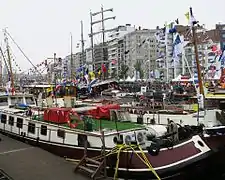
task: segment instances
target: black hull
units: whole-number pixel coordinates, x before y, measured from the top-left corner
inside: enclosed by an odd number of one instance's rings
[[[225,148],[221,148],[216,153],[211,151],[203,155],[178,165],[169,167],[163,170],[157,170],[157,173],[161,179],[180,180],[200,179],[205,177],[211,179],[222,179],[222,175],[224,171],[225,163]],[[39,141],[35,139],[23,137],[16,134],[13,134],[0,130],[0,133],[11,137],[18,140],[32,145],[37,146],[59,156],[64,157],[76,159],[81,159],[83,155],[83,148],[74,148],[54,143]],[[149,171],[129,171],[127,166],[127,169],[119,170],[118,173],[118,177],[128,179],[158,179]],[[87,152],[89,156],[95,156],[99,154],[99,150],[92,150]],[[107,171],[108,175],[114,177],[114,169],[108,167]]]

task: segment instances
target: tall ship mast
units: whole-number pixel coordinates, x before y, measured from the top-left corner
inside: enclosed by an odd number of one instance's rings
[[[5,30],[4,28],[4,39],[6,46],[7,58],[9,71],[9,75],[10,79],[9,78],[10,82],[10,85],[12,94],[14,94],[15,90],[14,83],[14,76],[12,67],[11,58],[9,47],[8,39],[7,34],[6,28]]]

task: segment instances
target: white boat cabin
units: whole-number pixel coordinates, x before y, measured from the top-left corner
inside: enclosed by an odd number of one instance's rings
[[[101,134],[99,130],[94,130],[91,132],[85,131],[78,129],[69,127],[65,124],[55,124],[45,120],[38,119],[34,119],[34,116],[38,114],[40,115],[44,112],[37,110],[31,115],[27,114],[29,107],[33,106],[34,109],[38,109],[33,96],[28,94],[18,94],[14,95],[0,95],[0,131],[10,134],[17,137],[24,138],[31,141],[37,141],[48,144],[55,143],[60,146],[62,145],[84,147],[84,136],[87,136],[89,147],[96,148],[101,147]],[[128,135],[132,139],[141,134],[142,139],[139,138],[140,143],[144,141],[144,137],[146,133],[146,127],[142,126],[135,127],[126,129],[119,131],[120,136],[124,137],[124,140]],[[118,136],[118,132],[114,129],[106,129],[105,132],[105,144],[107,148],[111,148],[115,146],[114,138]]]
[[[34,98],[32,94],[28,94],[18,93],[20,94],[10,95],[0,95],[0,109],[2,109],[4,107],[8,107],[18,105],[37,106],[36,105],[36,103]]]

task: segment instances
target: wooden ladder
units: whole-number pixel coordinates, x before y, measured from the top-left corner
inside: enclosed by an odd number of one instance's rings
[[[95,180],[99,179],[106,178],[107,175],[106,170],[106,165],[105,148],[104,131],[101,131],[101,138],[103,145],[102,153],[103,157],[101,161],[93,160],[95,159],[88,158],[87,153],[87,143],[88,145],[87,137],[86,137],[84,145],[84,155],[83,157],[78,163],[75,167],[74,172],[80,170],[88,174],[91,178],[91,179]]]
[[[75,173],[76,171],[80,170],[84,172],[90,176],[93,180],[105,178],[103,168],[104,170],[104,160],[100,161],[94,160],[90,158],[84,156],[79,162],[76,166],[74,170]]]

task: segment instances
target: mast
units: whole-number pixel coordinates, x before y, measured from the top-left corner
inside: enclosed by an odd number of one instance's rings
[[[92,14],[90,11],[90,23],[91,27],[90,31],[91,37],[90,35],[91,41],[91,47],[92,61],[93,66],[94,66],[94,61],[95,63],[94,56],[94,43],[92,33],[93,35],[93,26],[92,25],[93,21]],[[93,67],[92,68],[94,72],[95,67]]]
[[[195,26],[196,22],[191,22],[192,24],[190,25],[192,25],[193,41],[194,48],[196,61],[197,69],[198,77],[200,94],[203,95],[204,98],[204,92],[202,80],[201,71],[199,60],[198,50],[197,43],[197,38],[195,28],[194,24]],[[191,6],[190,8],[190,18],[194,17],[193,16],[193,12]]]
[[[168,35],[167,30],[168,26],[167,28],[167,22],[165,25],[165,44],[166,44],[165,48],[166,54],[165,56],[166,60],[165,58],[166,66],[166,81],[168,84],[169,80],[169,63],[168,48]]]
[[[93,50],[94,52],[93,43],[93,36],[98,34],[102,34],[103,35],[102,42],[102,47],[101,47],[103,51],[103,54],[102,61],[94,61],[95,69],[97,68],[97,64],[101,63],[102,64],[106,63],[107,62],[106,51],[107,51],[106,48],[105,43],[106,45],[105,40],[105,33],[117,30],[118,28],[109,29],[105,29],[104,25],[104,21],[110,20],[111,19],[115,20],[116,17],[115,16],[109,17],[104,17],[104,13],[107,12],[113,12],[113,8],[108,9],[104,9],[102,5],[101,10],[101,11],[93,13],[90,13],[91,17],[91,34],[89,34],[89,38],[90,36],[92,40],[92,56],[93,56],[92,58],[94,59],[94,55]],[[102,30],[97,32],[93,32],[93,28],[92,30],[94,24],[99,24],[97,23],[101,23],[102,29]],[[98,15],[101,14],[101,20],[97,20],[93,22],[92,19],[94,16]]]
[[[55,104],[57,108],[57,93],[56,89],[57,83],[57,78],[56,65],[56,53],[54,53],[53,67],[54,79],[54,85],[55,83],[54,91],[55,95],[54,93],[55,99]]]
[[[8,38],[7,37],[6,30],[4,30],[4,34],[5,38],[6,48],[8,59],[8,63],[10,75],[9,74],[10,78],[12,91],[13,94],[14,92],[14,80],[12,67],[11,58],[9,50]]]
[[[149,60],[148,65],[148,73],[146,77],[146,82],[148,78],[150,81],[151,75],[151,47],[150,42],[152,41],[149,41],[148,46],[148,62]],[[150,30],[149,33],[149,40],[151,36]]]
[[[70,66],[71,64],[70,72],[71,70],[70,74],[71,82],[73,78],[73,70],[72,72],[73,68],[73,41],[72,43],[73,40],[72,33],[70,33],[70,43],[71,53],[71,57]],[[55,56],[54,59],[55,61]]]
[[[7,71],[8,75],[8,81],[10,78],[10,71],[8,66],[7,61],[3,52],[2,48],[0,46],[0,52],[2,56],[3,62],[4,60],[5,67]]]
[[[5,59],[0,59],[0,84],[2,87],[3,83],[3,70],[2,72],[3,68],[3,61],[1,61]]]
[[[84,42],[83,29],[83,21],[81,21],[81,51],[82,53],[81,57],[82,57],[81,61],[81,65],[84,65],[85,63],[85,57],[84,52],[85,54],[84,46]]]
[[[103,63],[106,67],[106,62],[107,60],[106,55],[105,40],[105,30],[104,17],[104,13],[103,4],[101,7],[101,18],[102,24],[101,22],[102,28],[102,41],[103,49],[102,47],[103,55]],[[105,78],[107,73],[104,72],[103,77],[104,80]],[[108,70],[109,65],[107,68]]]

